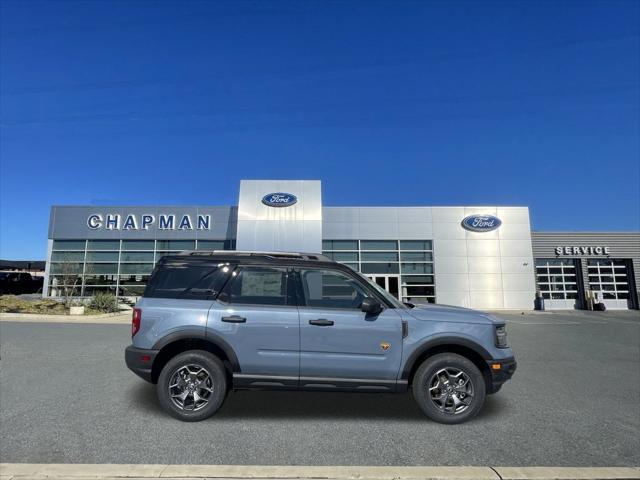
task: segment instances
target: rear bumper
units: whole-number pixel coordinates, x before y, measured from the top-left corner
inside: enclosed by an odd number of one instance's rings
[[[511,379],[517,367],[517,363],[513,356],[507,359],[490,361],[487,362],[489,367],[490,375],[490,383],[488,392],[489,394],[498,392],[503,384],[510,379]],[[495,368],[498,366],[499,364],[499,368]]]
[[[152,368],[154,360],[159,351],[155,350],[143,349],[137,348],[132,345],[125,348],[125,361],[128,368],[146,381],[151,382],[153,381],[152,376]]]

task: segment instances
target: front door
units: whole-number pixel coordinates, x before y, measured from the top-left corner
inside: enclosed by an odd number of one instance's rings
[[[370,288],[360,281],[342,271],[318,268],[310,268],[298,270],[299,289],[302,297],[299,301],[300,323],[300,388],[329,389],[352,388],[393,390],[400,366],[402,351],[402,326],[401,317],[395,308],[386,308],[377,315],[366,314],[359,309],[363,299],[372,295]]]
[[[368,275],[369,278],[379,286],[384,289],[396,298],[398,299],[400,298],[399,279],[399,275]]]
[[[220,336],[227,342],[236,354],[241,371],[234,374],[234,385],[238,387],[297,387],[299,372],[299,354],[300,344],[298,311],[293,293],[295,286],[288,269],[259,266],[242,266],[237,268],[209,312],[209,319],[207,325],[207,334]]]

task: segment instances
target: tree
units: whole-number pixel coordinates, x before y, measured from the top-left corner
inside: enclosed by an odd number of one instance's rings
[[[81,287],[82,279],[82,263],[72,259],[69,254],[65,254],[61,260],[52,264],[52,269],[54,274],[53,278],[52,287],[56,288],[61,292],[64,299],[64,303],[66,307],[70,307],[73,299],[76,294],[78,288]]]

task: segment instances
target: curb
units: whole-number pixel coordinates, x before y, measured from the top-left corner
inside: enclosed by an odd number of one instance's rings
[[[191,478],[234,479],[287,479],[394,480],[578,480],[640,480],[640,468],[634,467],[443,467],[417,466],[413,467],[391,466],[372,467],[368,466],[253,466],[231,465],[156,465],[134,464],[18,464],[2,463],[0,467],[0,476],[3,480],[56,479],[159,479],[187,479]]]
[[[38,314],[16,313],[0,313],[0,322],[6,322],[59,323],[94,323],[117,324],[127,324],[131,322],[131,311],[124,312],[90,315],[54,315]]]

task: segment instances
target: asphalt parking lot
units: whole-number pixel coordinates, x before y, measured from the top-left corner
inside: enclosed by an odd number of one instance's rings
[[[374,394],[271,392],[240,392],[230,394],[220,412],[209,420],[194,424],[182,423],[165,415],[157,404],[154,387],[133,375],[124,365],[123,349],[130,342],[128,325],[93,325],[0,322],[0,457],[2,462],[257,464],[304,465],[477,465],[636,466],[640,464],[640,315],[636,312],[580,312],[504,315],[519,365],[515,378],[496,395],[489,397],[482,413],[472,422],[454,427],[435,424],[422,415],[410,395]]]

